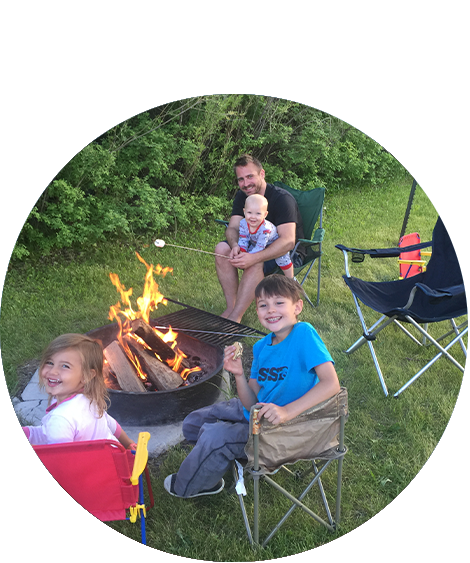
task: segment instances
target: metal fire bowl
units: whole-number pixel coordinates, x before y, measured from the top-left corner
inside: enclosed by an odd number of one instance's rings
[[[167,391],[152,391],[139,393],[108,389],[111,403],[107,412],[112,416],[122,425],[136,426],[157,425],[181,421],[188,414],[194,410],[214,403],[218,397],[222,381],[223,353],[221,348],[192,337],[180,332],[177,337],[178,347],[190,358],[196,356],[201,359],[200,366],[206,374],[201,380],[190,385]],[[118,330],[118,325],[114,323],[89,331],[87,335],[102,342],[104,349],[117,338]],[[150,320],[151,325],[161,324],[161,318]]]

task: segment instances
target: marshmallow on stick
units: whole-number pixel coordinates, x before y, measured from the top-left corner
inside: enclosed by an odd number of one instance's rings
[[[191,250],[204,253],[226,258],[230,258],[227,256],[223,255],[198,249],[190,248],[176,245],[167,243],[163,240],[162,239],[158,239],[154,241],[155,246],[159,248],[163,248],[165,246],[170,246],[187,250]]]

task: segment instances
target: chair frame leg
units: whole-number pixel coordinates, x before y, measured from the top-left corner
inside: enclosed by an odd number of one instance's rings
[[[243,498],[243,494],[237,493],[238,498],[243,517],[246,530],[248,537],[249,543],[253,546],[254,542],[246,510]],[[234,478],[235,484],[238,480],[238,476],[237,469],[234,462],[232,465],[232,470]]]
[[[442,354],[448,359],[459,369],[464,373],[464,369],[447,350],[463,337],[468,331],[468,327],[467,327],[453,339],[451,343],[444,348],[439,343],[439,342],[432,337],[413,319],[410,316],[406,316],[407,320],[433,344],[440,352],[439,358]]]
[[[253,547],[259,545],[259,486],[261,477],[291,501],[292,505],[268,535],[262,544],[263,549],[287,519],[295,508],[299,507],[316,521],[324,526],[331,532],[335,532],[339,526],[340,518],[342,471],[344,455],[338,457],[335,518],[332,517],[321,479],[322,474],[335,460],[330,459],[319,469],[312,459],[312,468],[304,473],[315,472],[315,476],[302,493],[297,498],[287,491],[269,476],[259,472],[259,434],[253,434],[254,458],[254,465],[252,474],[254,486],[254,512],[253,533],[252,535],[242,495],[238,494],[246,529],[250,543]],[[318,484],[323,503],[329,522],[327,522],[305,505],[302,501],[316,483]],[[340,426],[338,452],[345,452],[344,439],[345,417],[343,415],[340,420]],[[233,464],[234,477],[237,481],[235,464]],[[293,473],[286,468],[287,472],[291,474]]]
[[[141,535],[142,545],[146,545],[147,542],[146,537],[146,517],[143,510],[139,510],[140,516],[141,531]],[[139,480],[139,501],[141,505],[144,505],[145,500],[144,499],[144,490],[143,477],[144,476],[140,475]]]
[[[456,342],[461,341],[462,337],[468,332],[468,326],[461,332],[444,348],[442,348],[442,352],[440,352],[431,360],[420,370],[404,385],[394,394],[395,399],[397,397],[415,381],[437,361],[444,353],[452,359],[453,363],[457,364],[457,366],[463,373],[464,369],[447,352]]]
[[[358,301],[355,295],[353,293],[353,298],[355,303],[357,312],[363,329],[363,336],[356,341],[345,353],[350,354],[367,342],[382,389],[385,395],[388,396],[388,391],[379,363],[372,342],[376,337],[377,334],[392,322],[394,321],[394,317],[390,318],[384,315],[369,329],[368,329]]]
[[[451,321],[452,331],[451,331],[442,337],[437,339],[437,341],[439,341],[446,336],[452,333],[453,331],[457,336],[459,335],[461,330],[467,326],[468,326],[468,320],[464,322],[457,326],[457,325],[454,319],[451,319]],[[464,354],[467,359],[467,350],[464,344],[462,339],[460,337],[459,342],[459,343]]]
[[[328,520],[331,526],[334,527],[335,522],[332,516],[329,506],[321,479],[319,479],[318,482],[321,498],[327,514]],[[314,461],[312,461],[312,465],[315,475],[318,475],[319,471],[318,467]]]
[[[297,498],[292,495],[267,475],[264,476],[265,481],[270,484],[285,496],[293,503],[289,510],[285,514],[278,523],[272,530],[262,544],[264,548],[270,540],[297,506],[303,510],[319,523],[326,527],[329,531],[334,532],[335,530],[335,526],[328,523],[302,503],[303,499],[315,484],[319,481],[322,474],[330,464],[332,460],[329,460],[318,472],[313,480],[309,484],[299,497]]]
[[[340,524],[341,512],[341,501],[342,479],[342,470],[343,466],[344,456],[342,456],[338,459],[337,478],[336,507],[335,508],[335,525],[336,529]],[[345,426],[346,419],[343,415],[340,420],[339,444],[338,448],[340,452],[345,452],[344,440]]]
[[[419,346],[433,345],[441,352],[436,356],[427,364],[397,392],[394,395],[395,398],[399,395],[443,355],[448,359],[459,369],[464,373],[464,369],[448,351],[458,341],[466,357],[467,353],[462,338],[468,331],[468,320],[457,326],[453,318],[451,320],[452,330],[435,340],[427,331],[428,323],[426,323],[423,329],[411,316],[406,316],[407,321],[416,328],[423,337],[422,343],[397,320],[397,316],[388,317],[383,315],[368,329],[357,297],[353,294],[354,303],[363,329],[363,335],[344,352],[349,355],[367,343],[385,396],[388,396],[388,391],[372,342],[380,332],[390,324],[394,323],[409,337]],[[440,346],[439,341],[454,333],[456,336],[446,347]]]
[[[299,282],[302,287],[314,265],[318,262],[317,290],[317,294],[316,305],[314,305],[312,301],[304,291],[304,295],[309,304],[314,308],[319,305],[320,299],[320,289],[321,267],[321,255],[311,263],[306,273],[303,277],[301,282]]]
[[[421,347],[423,346],[427,346],[426,339],[424,335],[422,341],[420,341],[409,331],[401,324],[398,320],[394,319],[394,322],[397,327],[403,332],[414,342],[419,346]],[[425,330],[427,333],[427,328],[428,324],[426,322],[425,326]]]

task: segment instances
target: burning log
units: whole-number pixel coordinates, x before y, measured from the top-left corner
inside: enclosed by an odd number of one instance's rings
[[[105,348],[104,353],[106,359],[111,369],[116,376],[117,379],[122,390],[128,392],[145,392],[146,390],[144,384],[137,376],[133,367],[129,361],[126,355],[117,341],[113,341]]]
[[[157,359],[153,353],[148,351],[138,342],[129,336],[125,336],[124,339],[133,352],[138,358],[142,367],[146,374],[148,379],[159,391],[175,389],[182,385],[183,381],[182,377],[165,364]]]
[[[160,338],[152,327],[142,319],[140,318],[132,321],[131,326],[134,333],[145,341],[146,344],[160,357],[163,362],[174,361],[176,356],[175,351],[165,342]],[[187,369],[191,368],[189,363],[184,357],[181,362],[181,368]]]

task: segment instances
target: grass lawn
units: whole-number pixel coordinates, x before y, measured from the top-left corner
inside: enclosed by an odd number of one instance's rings
[[[305,551],[328,542],[357,528],[387,506],[415,477],[435,448],[450,418],[460,389],[462,374],[447,361],[441,359],[397,399],[384,397],[367,346],[348,357],[342,352],[362,333],[350,292],[343,282],[343,255],[334,246],[339,243],[359,247],[389,247],[397,244],[412,181],[401,184],[392,183],[386,188],[326,194],[324,225],[326,229],[322,274],[320,307],[314,309],[306,302],[301,319],[312,323],[321,335],[335,360],[338,377],[349,393],[350,416],[346,428],[346,440],[349,450],[344,462],[341,528],[334,536],[296,510],[265,550],[252,550],[248,544],[237,498],[226,491],[216,496],[186,501],[169,496],[163,489],[163,477],[177,470],[187,451],[183,444],[174,448],[151,465],[156,504],[148,519],[148,544],[162,551],[189,558],[216,561],[251,561],[283,557]],[[170,247],[156,249],[150,239],[135,246],[106,244],[72,257],[65,256],[18,265],[8,271],[3,292],[0,331],[4,372],[11,395],[19,391],[21,367],[39,356],[43,348],[56,336],[64,332],[84,332],[106,324],[109,306],[117,302],[118,296],[109,279],[109,272],[117,272],[123,285],[134,288],[134,298],[141,294],[145,268],[134,255],[137,250],[147,262],[174,267],[174,273],[158,279],[163,295],[217,314],[224,310],[225,304],[216,278],[212,256]],[[434,354],[432,349],[417,349],[402,332],[389,326],[389,339],[378,338],[375,346],[391,396]],[[437,213],[423,191],[418,188],[406,232],[418,231],[423,241],[430,240]],[[154,233],[168,242],[211,251],[224,232],[215,225],[209,225],[204,233]],[[398,266],[395,259],[367,260],[352,266],[352,274],[362,278],[383,280],[397,278]],[[262,519],[260,532],[263,537],[271,524],[283,514],[284,503],[262,488]],[[113,522],[113,528],[136,539],[140,538],[138,526]],[[263,330],[252,305],[243,319],[243,323]],[[305,290],[315,299],[316,281],[313,271]],[[159,308],[154,317],[173,310],[171,305]],[[334,484],[331,476],[325,478],[325,488]],[[456,353],[458,360],[464,364],[463,353]],[[248,495],[247,508],[253,510]]]

